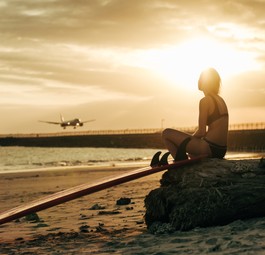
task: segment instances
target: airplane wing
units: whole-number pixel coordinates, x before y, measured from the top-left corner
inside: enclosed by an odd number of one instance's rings
[[[55,122],[47,121],[43,121],[39,120],[39,122],[41,122],[51,124],[57,124],[58,125],[59,124],[60,126],[61,122]]]
[[[82,123],[85,123],[95,121],[95,119],[91,119],[93,120],[82,121]]]

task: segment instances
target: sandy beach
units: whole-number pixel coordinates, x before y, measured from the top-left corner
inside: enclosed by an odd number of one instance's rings
[[[244,221],[236,221],[228,225],[208,228],[197,228],[187,232],[176,232],[169,234],[160,234],[154,235],[148,232],[144,220],[145,209],[144,204],[145,196],[153,189],[158,188],[162,172],[153,175],[132,181],[47,209],[37,213],[40,219],[36,221],[23,218],[0,226],[0,254],[206,254],[210,253],[219,254],[265,254],[265,218],[252,219]],[[80,184],[93,182],[109,176],[114,176],[138,168],[132,167],[105,166],[107,167],[82,167],[71,168],[51,169],[47,171],[32,171],[17,173],[0,174],[0,213],[19,205],[42,197]],[[131,202],[126,205],[117,205],[117,201],[121,198],[130,198]]]

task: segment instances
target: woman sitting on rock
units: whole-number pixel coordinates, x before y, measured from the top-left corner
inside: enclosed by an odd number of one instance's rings
[[[165,145],[174,159],[175,161],[180,160],[187,159],[187,154],[191,156],[206,155],[209,157],[218,158],[222,158],[225,156],[227,149],[228,121],[229,121],[227,107],[225,102],[219,95],[220,83],[221,85],[221,79],[217,71],[213,68],[209,68],[201,73],[198,83],[198,89],[204,93],[204,97],[200,100],[199,107],[199,118],[197,131],[192,135],[190,135],[180,131],[168,128],[163,131],[162,136]]]

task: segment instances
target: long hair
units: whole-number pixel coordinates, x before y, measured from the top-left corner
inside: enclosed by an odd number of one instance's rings
[[[208,68],[201,73],[198,82],[198,86],[199,90],[203,91],[207,93],[219,94],[220,87],[221,83],[221,79],[219,73],[213,68]]]

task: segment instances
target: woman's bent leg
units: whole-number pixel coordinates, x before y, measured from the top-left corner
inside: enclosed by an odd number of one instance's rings
[[[176,155],[178,154],[179,150],[180,149],[182,149],[184,152],[185,153],[181,152],[181,157],[183,157],[184,153],[186,154],[186,150],[184,147],[186,147],[188,142],[188,138],[191,138],[191,135],[185,133],[180,131],[168,128],[164,130],[162,134],[162,138],[166,147],[169,151],[173,158],[176,159]],[[187,141],[184,143],[186,143],[184,146],[183,141]],[[179,147],[181,147],[181,143],[183,145],[182,148]]]
[[[211,158],[212,154],[209,146],[208,143],[203,140],[199,138],[193,137],[190,135],[180,131],[168,128],[164,130],[162,134],[162,138],[166,147],[169,151],[173,158],[178,160],[183,158],[185,156],[184,153],[187,153],[191,155],[200,155],[204,154],[209,156]],[[176,155],[178,155],[179,158],[176,158]]]

